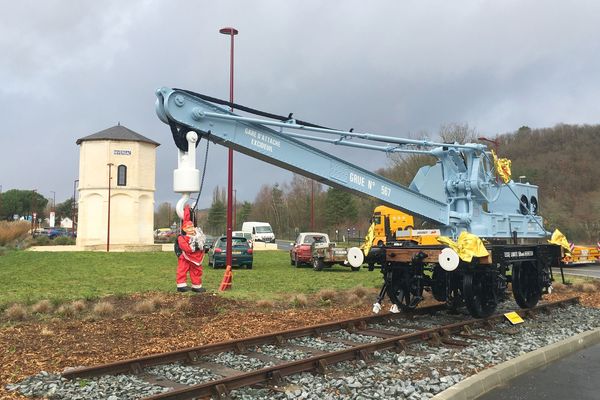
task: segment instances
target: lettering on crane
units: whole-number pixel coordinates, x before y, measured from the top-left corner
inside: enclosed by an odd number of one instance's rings
[[[245,128],[244,131],[245,134],[251,137],[251,144],[256,147],[269,152],[273,152],[273,146],[280,148],[281,146],[281,142],[274,138],[249,128]]]
[[[349,178],[350,182],[360,186],[364,187],[365,185],[366,180],[364,176],[361,176],[354,173],[350,172]]]

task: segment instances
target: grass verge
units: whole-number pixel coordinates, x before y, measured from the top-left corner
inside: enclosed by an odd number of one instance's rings
[[[176,257],[170,252],[120,253],[83,252],[45,252],[11,251],[0,257],[0,309],[5,309],[12,303],[32,304],[47,299],[57,304],[80,299],[94,300],[107,295],[123,295],[148,292],[173,292],[175,287]],[[310,267],[293,268],[290,264],[288,252],[279,251],[261,251],[255,253],[253,270],[234,269],[232,289],[221,293],[225,296],[236,299],[263,300],[285,299],[299,293],[311,294],[324,289],[348,289],[358,286],[369,288],[381,286],[382,276],[378,271],[369,272],[365,269],[353,273],[349,268],[337,266],[317,272]],[[210,291],[218,291],[224,272],[223,268],[215,270],[207,266],[205,258],[203,285]]]

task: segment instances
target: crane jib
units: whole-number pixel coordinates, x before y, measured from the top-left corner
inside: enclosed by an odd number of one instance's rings
[[[161,93],[157,107],[159,118],[168,124],[173,122],[181,128],[195,131],[205,137],[209,132],[209,140],[240,152],[331,186],[350,191],[356,194],[376,198],[384,204],[409,212],[442,225],[448,225],[448,206],[442,202],[411,190],[394,182],[286,135],[257,122],[241,121],[223,118],[229,116],[234,116],[231,112],[185,92],[170,90],[166,93]],[[416,206],[408,208],[407,203]]]

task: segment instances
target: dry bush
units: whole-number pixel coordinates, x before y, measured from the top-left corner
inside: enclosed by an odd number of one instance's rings
[[[552,285],[553,290],[557,292],[562,292],[567,291],[568,287],[564,284],[560,282],[553,282]]]
[[[70,304],[63,304],[56,310],[57,314],[58,314],[63,317],[74,317],[77,313],[74,309]]]
[[[15,321],[20,321],[24,320],[27,316],[27,309],[24,305],[20,304],[14,304],[5,310],[4,314],[7,319]]]
[[[596,291],[597,291],[596,285],[592,283],[583,283],[582,286],[581,291],[585,293],[592,293]]]
[[[148,314],[156,311],[156,302],[152,299],[148,299],[137,303],[134,307],[134,311],[137,313]]]
[[[4,246],[14,242],[25,237],[29,231],[31,227],[31,223],[24,221],[0,221],[0,246]]]
[[[297,294],[292,297],[290,301],[290,304],[295,307],[304,307],[308,304],[308,300],[306,296],[303,294]]]
[[[71,306],[75,312],[80,312],[84,311],[87,307],[85,300],[76,300],[71,303]]]
[[[369,290],[366,288],[362,286],[357,286],[351,290],[351,293],[355,295],[355,296],[359,298],[363,298],[367,296],[369,294]]]
[[[34,313],[43,314],[47,314],[52,312],[53,310],[53,306],[50,300],[41,300],[32,306],[32,310]]]
[[[330,289],[321,289],[316,295],[319,300],[324,301],[332,301],[336,298],[337,294],[336,290]]]
[[[583,291],[583,283],[576,283],[571,286],[572,288],[572,290],[579,292]]]
[[[93,312],[97,315],[102,316],[107,316],[113,313],[114,311],[114,305],[109,302],[105,301],[101,301],[96,304],[93,308]]]
[[[174,309],[177,311],[189,311],[190,309],[190,305],[189,301],[184,299],[179,299],[181,300],[177,300],[174,305]]]
[[[274,306],[274,302],[271,300],[261,299],[263,300],[259,300],[256,302],[256,306],[260,308],[273,308]]]
[[[359,296],[355,293],[348,293],[343,297],[343,301],[345,304],[352,305],[362,305],[364,301],[365,297],[361,297]]]

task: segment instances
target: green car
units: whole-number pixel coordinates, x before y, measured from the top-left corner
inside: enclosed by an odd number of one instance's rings
[[[232,237],[232,267],[240,267],[244,266],[248,269],[252,269],[253,263],[253,250],[248,240],[244,237],[234,236],[236,237]],[[213,268],[226,267],[226,236],[220,236],[210,248],[208,252],[208,264]]]

